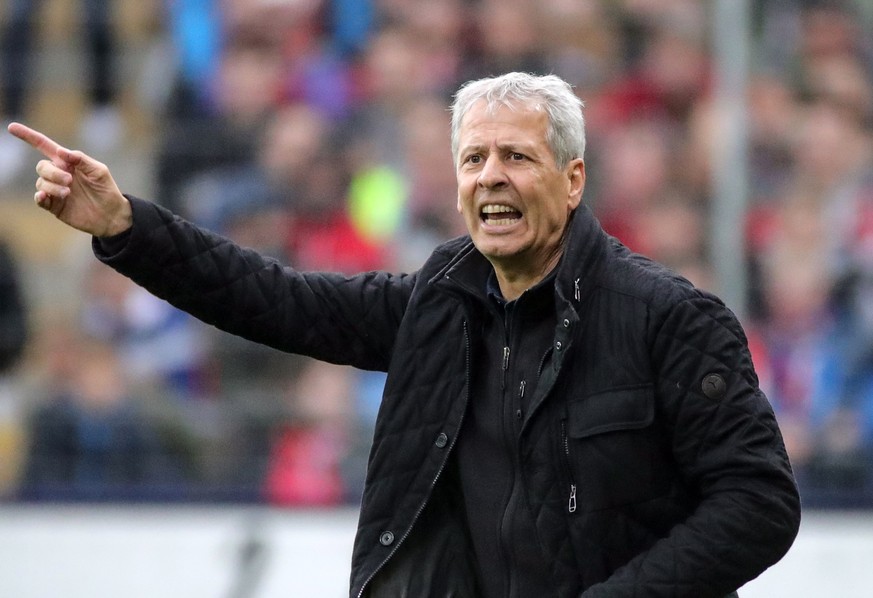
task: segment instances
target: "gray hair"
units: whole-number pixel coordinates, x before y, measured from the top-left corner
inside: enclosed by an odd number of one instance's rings
[[[465,83],[457,92],[451,107],[452,118],[451,127],[451,148],[456,165],[458,159],[459,139],[461,122],[468,111],[478,101],[484,98],[490,111],[502,105],[511,107],[520,104],[535,104],[545,109],[548,116],[547,142],[554,156],[557,167],[563,169],[571,160],[584,157],[585,143],[585,130],[582,101],[567,82],[555,75],[541,76],[518,72],[512,72],[496,77],[479,79]]]

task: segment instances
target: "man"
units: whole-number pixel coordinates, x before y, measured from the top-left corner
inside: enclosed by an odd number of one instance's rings
[[[9,130],[41,151],[35,201],[65,222],[93,235],[95,255],[162,298],[229,332],[291,352],[388,373],[370,458],[352,564],[351,596],[468,597],[726,596],[784,556],[799,525],[799,498],[773,412],[759,388],[740,325],[719,300],[607,237],[581,199],[584,186],[584,123],[579,99],[560,78],[513,73],[464,85],[453,103],[452,145],[458,178],[458,208],[471,234],[439,246],[419,271],[405,276],[379,272],[350,277],[293,271],[185,222],[158,206],[121,194],[105,166],[17,123]]]

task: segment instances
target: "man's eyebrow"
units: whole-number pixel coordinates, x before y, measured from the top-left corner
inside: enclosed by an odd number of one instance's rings
[[[516,141],[512,141],[497,144],[498,151],[509,153],[517,152],[519,153],[530,154],[534,152],[536,148],[536,144],[523,140]]]
[[[529,152],[536,145],[522,140],[515,141],[501,142],[496,144],[497,150],[503,152]],[[480,152],[491,147],[489,144],[473,142],[459,147],[459,153]]]
[[[470,143],[472,144],[463,145],[458,148],[458,155],[466,155],[474,153],[481,153],[486,146],[485,144],[475,143]]]

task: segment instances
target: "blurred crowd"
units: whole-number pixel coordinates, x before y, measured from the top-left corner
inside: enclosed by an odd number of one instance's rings
[[[751,1],[751,61],[748,87],[749,207],[745,223],[714,221],[712,171],[724,125],[713,95],[712,2],[702,0],[168,0],[161,4],[156,42],[169,43],[173,58],[156,88],[154,153],[149,172],[155,201],[196,222],[303,270],[415,270],[438,242],[465,233],[455,210],[455,177],[449,146],[449,102],[458,85],[470,79],[515,70],[558,74],[573,84],[586,105],[588,182],[584,197],[608,231],[634,249],[666,264],[702,288],[714,290],[712,227],[741,227],[745,233],[748,292],[745,324],[762,386],[777,412],[807,507],[873,507],[873,8],[861,0]],[[74,318],[29,322],[15,252],[2,250],[0,265],[0,464],[0,491],[7,500],[108,500],[245,501],[287,506],[356,505],[362,486],[369,441],[383,376],[276,352],[205,327],[93,261],[80,280],[82,300]],[[91,146],[124,144],[123,122],[113,121]],[[101,114],[112,108],[111,76],[92,97]],[[6,70],[16,49],[6,42],[3,59]],[[95,59],[93,69],[113,67]]]

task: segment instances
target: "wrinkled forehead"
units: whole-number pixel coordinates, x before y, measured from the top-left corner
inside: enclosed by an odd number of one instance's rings
[[[542,100],[538,98],[527,98],[523,99],[510,96],[503,96],[487,95],[472,103],[464,116],[464,120],[470,113],[481,111],[487,115],[492,116],[499,111],[504,108],[508,109],[514,112],[544,112],[545,108]]]
[[[529,127],[535,123],[537,127],[544,125],[548,127],[548,115],[542,103],[528,100],[524,101],[515,99],[493,98],[495,99],[481,98],[472,104],[461,120],[459,128],[461,133],[468,132],[471,126],[474,127],[487,121],[509,123],[518,126]]]

